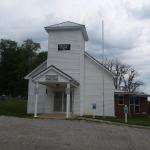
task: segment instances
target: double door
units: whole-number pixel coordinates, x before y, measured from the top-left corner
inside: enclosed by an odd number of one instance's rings
[[[66,112],[66,96],[65,92],[55,92],[54,97],[54,112]]]
[[[66,105],[67,97],[65,92],[55,92],[54,95],[54,112],[66,112]],[[72,111],[72,93],[71,91],[70,100],[70,111]]]

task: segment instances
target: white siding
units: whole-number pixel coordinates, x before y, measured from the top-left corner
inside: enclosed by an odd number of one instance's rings
[[[39,88],[38,103],[38,113],[51,113],[53,110],[53,94],[50,88],[51,87],[44,86],[46,85],[39,84]],[[31,81],[33,80],[29,80],[28,93],[28,102],[27,106],[28,104],[27,111],[29,113],[34,113],[35,100],[35,96],[34,92],[35,84]],[[48,91],[48,94],[46,94],[46,87]]]
[[[87,115],[92,115],[92,103],[96,103],[97,107],[96,111],[96,115],[102,115],[103,109],[103,99],[102,94],[103,90],[102,81],[102,68],[99,66],[94,62],[85,56],[85,88],[84,109],[84,114]],[[114,116],[114,86],[112,77],[109,73],[105,71],[104,78],[105,80],[104,85],[105,97],[104,95],[105,107],[105,115],[108,116]]]
[[[60,83],[58,82],[62,83],[66,83],[69,81],[67,79],[59,74],[55,71],[51,70],[50,70],[46,72],[36,77],[38,78],[34,79],[40,82],[47,82],[46,79],[46,77],[44,76],[49,75],[58,75],[58,81],[56,82]]]
[[[80,81],[80,60],[81,58],[79,57],[84,57],[83,53],[85,48],[85,43],[82,34],[83,33],[79,30],[65,30],[63,31],[53,31],[49,32],[49,39],[48,44],[49,42],[48,49],[48,60],[47,62],[48,66],[53,65],[57,67],[74,78],[78,81]],[[58,51],[58,44],[71,44],[71,50],[67,51]]]
[[[44,98],[43,96],[44,102],[45,100],[44,107],[44,113],[52,113],[53,112],[54,98],[54,94],[51,88],[52,87],[45,86],[47,89],[47,96],[44,96],[46,97],[48,97],[44,99]],[[46,93],[45,91],[44,93]]]
[[[76,115],[80,115],[80,88],[78,87],[74,89],[74,96],[73,100],[74,98],[73,107],[73,113]]]
[[[52,84],[48,86],[40,84],[39,85],[38,103],[38,113],[51,113],[53,112],[54,98],[54,91],[61,90],[61,91],[65,91],[65,87],[64,89],[60,89],[52,86],[55,86]],[[33,80],[29,80],[28,95],[28,108],[27,112],[30,113],[34,113],[35,101],[35,96],[34,92],[35,84],[31,81]],[[74,88],[74,104],[73,106],[74,114],[79,115],[80,113],[80,97],[79,93],[80,88],[78,87],[79,88]],[[67,83],[68,81],[63,77],[59,75],[58,78],[58,83]],[[39,83],[40,82],[44,82],[45,80],[45,74],[44,74],[38,78]],[[47,74],[56,74],[56,72],[51,70],[46,73]],[[47,95],[46,92],[46,87],[47,89]]]
[[[49,32],[48,49],[48,59],[47,64],[48,66],[53,65],[60,69],[64,72],[71,76],[77,81],[80,83],[80,87],[76,88],[74,92],[74,108],[75,114],[82,114],[82,109],[83,95],[81,94],[83,90],[83,77],[84,59],[85,42],[81,30],[65,30],[63,31],[51,31]],[[71,44],[71,50],[67,51],[58,51],[58,44]]]
[[[103,105],[102,100],[102,68],[86,56],[84,54],[85,46],[85,42],[81,30],[65,30],[61,31],[49,31],[48,48],[48,52],[47,67],[53,65],[69,75],[81,84],[76,88],[74,88],[74,114],[79,115],[87,114],[90,115],[92,114],[92,103],[96,102],[97,104],[96,115],[102,115],[102,110],[103,112],[102,105]],[[38,104],[38,113],[49,113],[53,112],[54,95],[50,86],[49,87],[40,84],[39,87],[40,90]],[[114,90],[113,79],[111,75],[107,72],[105,72],[105,115],[108,116],[114,116]],[[34,83],[29,79],[28,98],[28,113],[34,113],[34,103],[35,99],[34,90]],[[58,44],[71,44],[71,50],[67,51],[58,51]],[[59,77],[59,82],[68,82],[63,77]],[[41,82],[45,80],[45,75],[38,78]],[[50,71],[45,74],[56,73]],[[48,90],[48,94],[46,94],[46,87]],[[41,71],[40,68],[36,73]]]

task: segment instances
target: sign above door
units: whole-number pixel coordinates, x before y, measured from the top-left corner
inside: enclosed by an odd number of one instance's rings
[[[47,81],[58,81],[58,75],[46,75],[45,78]]]

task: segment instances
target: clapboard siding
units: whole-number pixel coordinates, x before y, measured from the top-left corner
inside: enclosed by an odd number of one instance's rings
[[[96,111],[96,115],[102,115],[103,109],[103,99],[102,95],[103,95],[102,71],[102,67],[98,66],[96,63],[91,60],[86,56],[85,57],[85,90],[84,107],[84,115],[85,113],[87,115],[92,114],[92,103],[96,103],[97,107]],[[105,109],[105,115],[108,116],[114,116],[114,96],[113,92],[114,93],[113,89],[114,89],[113,81],[112,77],[108,72],[104,71],[104,79],[105,77],[104,87],[105,95],[104,93]]]
[[[39,84],[39,88],[38,101],[38,105],[37,112],[40,113],[51,113],[53,110],[53,93],[50,87],[44,86],[46,85]],[[34,113],[35,101],[35,96],[34,91],[35,85],[30,78],[29,82],[28,91],[28,102],[27,106],[28,104],[27,111],[29,113]],[[48,94],[46,94],[46,87],[48,91]]]
[[[66,30],[62,31],[51,31],[49,32],[48,49],[48,57],[47,64],[48,66],[53,65],[74,78],[74,79],[80,83],[80,86],[74,89],[74,107],[73,105],[74,114],[79,115],[81,110],[81,104],[82,98],[81,93],[80,95],[82,88],[83,90],[82,76],[81,74],[84,66],[83,65],[84,58],[85,42],[81,31],[79,30]],[[58,51],[58,44],[71,44],[71,50],[67,51]]]
[[[47,65],[43,65],[43,67],[37,69],[34,74],[36,74],[40,72],[47,67],[52,65],[69,75],[77,81],[79,82],[78,87],[72,87],[74,96],[73,101],[73,113],[76,115],[92,115],[92,106],[91,104],[96,102],[97,106],[96,115],[102,115],[103,109],[102,110],[103,103],[102,90],[103,92],[102,81],[102,66],[97,64],[89,57],[85,55],[85,40],[87,40],[83,35],[81,30],[73,29],[65,29],[63,30],[59,30],[55,31],[49,30],[48,33],[48,52]],[[38,113],[49,113],[53,112],[54,98],[54,91],[59,89],[56,87],[52,87],[56,84],[54,82],[54,85],[50,84],[48,86],[40,84],[39,83],[38,106]],[[105,96],[105,116],[114,116],[114,88],[113,77],[109,72],[105,71],[105,86],[104,90]],[[28,113],[34,113],[35,97],[34,90],[35,86],[30,77],[29,81],[28,102]],[[58,44],[71,44],[71,50],[65,51],[58,51]],[[63,78],[59,78],[58,83],[65,85],[63,91],[65,91],[66,86],[69,80],[64,80]],[[39,79],[39,81],[45,81],[45,73]],[[50,72],[46,72],[46,74],[50,74]],[[47,93],[45,92],[47,88]]]
[[[48,58],[47,62],[48,66],[53,65],[57,67],[63,71],[71,76],[78,81],[80,81],[80,69],[81,61],[80,63],[81,58],[79,57],[83,57],[85,56],[80,54],[83,53],[85,48],[85,42],[83,38],[82,32],[79,30],[65,30],[63,31],[50,31],[49,33]],[[58,44],[71,44],[71,50],[67,51],[58,51]]]
[[[80,115],[80,88],[78,87],[74,89],[74,96],[73,107],[73,111],[74,115]]]

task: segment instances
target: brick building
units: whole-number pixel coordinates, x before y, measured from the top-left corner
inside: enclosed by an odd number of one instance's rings
[[[114,95],[115,105],[115,116],[120,117],[124,116],[123,109],[126,104],[128,107],[129,112],[128,114],[129,116],[138,115],[147,116],[148,114],[148,97],[150,97],[150,95],[144,94],[146,93],[142,93],[134,92],[136,93],[121,91],[117,91],[117,93],[116,91]]]

